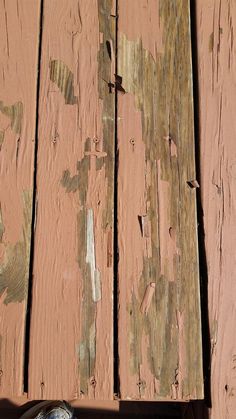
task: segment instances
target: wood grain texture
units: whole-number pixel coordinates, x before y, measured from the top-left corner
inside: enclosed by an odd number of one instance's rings
[[[36,102],[37,69],[40,5],[40,0],[35,0],[33,3],[27,0],[20,1],[14,0],[8,1],[0,0],[0,152],[0,313],[0,395],[15,396],[23,394],[24,342],[28,285],[31,230],[35,136]]]
[[[200,307],[195,192],[196,187],[194,153],[192,78],[190,37],[189,0],[165,1],[158,0],[146,1],[119,0],[118,5],[118,74],[122,79],[122,87],[118,95],[118,147],[119,151],[118,192],[119,272],[119,343],[121,399],[174,400],[201,399],[203,393]]]
[[[219,419],[223,418],[232,419],[236,417],[236,336],[235,332],[236,316],[236,307],[235,303],[236,287],[235,277],[236,265],[235,245],[236,241],[236,199],[235,190],[236,168],[236,146],[235,142],[236,130],[235,114],[236,92],[235,76],[236,72],[236,46],[235,42],[236,20],[236,5],[234,1],[206,0],[196,1],[197,22],[199,97],[201,187],[206,254],[208,277],[208,300],[211,347],[211,396],[212,408],[208,413],[210,418]],[[196,419],[203,416],[195,414]],[[207,282],[205,276],[202,281]]]
[[[40,95],[38,159],[37,170],[37,214],[35,235],[33,297],[30,346],[29,393],[30,398],[58,398],[69,399],[82,398],[111,399],[113,394],[113,206],[114,116],[115,99],[108,86],[114,71],[114,45],[115,25],[113,0],[68,1],[44,0]]]

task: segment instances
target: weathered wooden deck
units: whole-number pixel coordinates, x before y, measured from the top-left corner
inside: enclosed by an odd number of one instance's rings
[[[111,410],[115,409],[114,397],[123,400],[185,401],[204,398],[202,360],[204,369],[205,401],[157,411],[158,417],[235,419],[235,295],[234,277],[235,207],[234,184],[235,176],[234,113],[235,93],[235,55],[234,34],[236,6],[232,0],[115,0],[21,0],[2,1],[0,5],[0,170],[0,397],[14,399],[13,406],[30,400],[64,398],[79,406],[87,400],[111,400]],[[200,312],[199,269],[197,230],[199,243],[202,313]],[[198,197],[198,220],[196,214],[196,189]]]

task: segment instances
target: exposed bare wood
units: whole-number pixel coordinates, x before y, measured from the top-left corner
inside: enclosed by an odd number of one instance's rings
[[[156,0],[148,1],[119,0],[118,43],[118,73],[117,78],[122,89],[118,89],[118,146],[119,150],[118,195],[119,271],[119,343],[121,399],[170,400],[201,399],[203,393],[201,334],[196,215],[196,182],[194,155],[192,78],[190,36],[190,13],[188,0],[166,1]]]
[[[40,6],[40,0],[36,0],[32,3],[26,0],[19,1],[15,0],[7,1],[1,0],[0,5],[0,149],[0,310],[0,396],[18,396],[23,394],[24,343],[29,268],[33,182],[35,136],[36,102],[37,68]]]

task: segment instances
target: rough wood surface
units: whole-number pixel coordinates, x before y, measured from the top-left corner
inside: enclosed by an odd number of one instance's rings
[[[23,393],[24,340],[25,330],[29,266],[33,181],[35,136],[36,98],[39,23],[39,0],[32,2],[25,0],[19,2],[15,0],[7,1],[1,0],[0,5],[0,144],[0,395],[17,396]]]
[[[118,71],[120,88],[118,94],[118,147],[119,151],[118,192],[119,272],[119,348],[121,399],[172,400],[199,399],[203,397],[201,332],[197,240],[195,192],[196,186],[194,152],[192,79],[190,37],[189,0],[166,1],[156,0],[148,1],[118,0]]]
[[[114,94],[110,93],[109,83],[114,72],[114,50],[115,20],[112,0],[68,1],[44,0],[39,117],[39,130],[37,176],[37,215],[36,219],[33,279],[33,289],[30,349],[29,384],[29,397],[34,398],[58,398],[69,399],[82,398],[111,399],[113,395],[113,187],[114,135]]]
[[[211,345],[211,397],[212,407],[209,411],[207,417],[218,419],[232,419],[236,417],[236,336],[235,332],[236,316],[236,283],[235,279],[236,263],[235,243],[236,233],[236,198],[235,191],[236,169],[236,146],[235,142],[236,132],[235,112],[236,94],[235,76],[236,72],[236,45],[234,40],[236,28],[236,1],[206,0],[200,0],[196,2],[197,20],[198,68],[199,89],[200,147],[201,185],[206,256],[208,275],[208,301]],[[201,415],[196,413],[194,417],[200,419]],[[202,280],[206,283],[207,279],[206,274]]]

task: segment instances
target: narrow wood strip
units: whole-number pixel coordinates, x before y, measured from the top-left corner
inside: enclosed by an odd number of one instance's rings
[[[15,0],[7,1],[1,0],[0,5],[0,149],[0,396],[20,396],[23,392],[24,344],[28,287],[31,229],[33,183],[36,111],[37,69],[40,10],[40,0],[36,0],[32,3],[26,0],[19,1]]]
[[[113,254],[113,203],[114,117],[115,98],[109,87],[114,71],[114,52],[115,20],[112,0],[79,0],[44,0],[44,7],[40,100],[38,160],[37,171],[37,215],[35,235],[33,297],[30,348],[29,383],[29,396],[36,399],[73,398],[111,399],[113,395]]]
[[[120,86],[118,97],[118,137],[119,159],[118,185],[119,277],[119,342],[121,399],[170,400],[201,399],[203,394],[200,305],[198,263],[195,190],[196,181],[194,155],[193,112],[189,0],[169,1],[119,0],[118,45],[118,75]],[[146,294],[151,282],[156,284],[152,297]]]
[[[235,120],[236,86],[235,82],[236,66],[236,45],[235,41],[236,25],[236,3],[232,0],[227,1],[215,0],[200,0],[196,2],[198,61],[199,101],[200,151],[201,186],[204,235],[202,239],[203,245],[205,240],[205,253],[202,245],[203,258],[206,258],[207,271],[203,272],[203,283],[205,296],[208,290],[208,306],[210,329],[211,361],[211,377],[210,384],[212,409],[207,412],[207,417],[217,419],[225,418],[232,419],[236,417],[236,336],[235,332],[236,316],[236,283],[235,279],[236,265],[235,247],[236,239],[236,196],[235,191],[236,169],[236,125]],[[196,419],[202,417],[201,412],[194,415]]]

